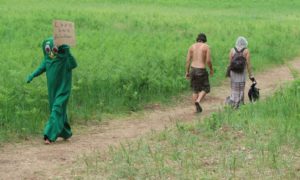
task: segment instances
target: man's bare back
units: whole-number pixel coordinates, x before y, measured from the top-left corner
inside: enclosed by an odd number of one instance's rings
[[[191,55],[191,66],[197,68],[205,68],[207,61],[210,61],[210,55],[209,48],[207,44],[201,42],[197,42],[191,46],[189,50]]]
[[[210,70],[210,75],[213,75],[213,71],[212,67],[210,51],[209,47],[206,43],[200,42],[196,42],[198,43],[195,43],[189,48],[186,61],[186,75],[188,78],[189,74],[189,68],[191,67],[205,69],[206,67],[207,64]]]

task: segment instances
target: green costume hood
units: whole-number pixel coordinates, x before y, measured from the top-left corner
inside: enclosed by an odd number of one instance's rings
[[[45,59],[55,59],[56,57],[60,58],[64,58],[66,56],[70,56],[70,47],[67,45],[62,45],[58,47],[55,46],[54,43],[53,37],[50,37],[43,41],[42,45],[42,49],[44,56]],[[50,56],[53,55],[53,57]]]

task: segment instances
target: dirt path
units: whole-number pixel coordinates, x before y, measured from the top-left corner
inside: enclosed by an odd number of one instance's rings
[[[127,140],[131,140],[146,134],[154,130],[159,131],[170,125],[174,124],[177,120],[188,121],[195,118],[194,111],[194,107],[189,97],[185,97],[180,104],[171,108],[163,109],[158,108],[151,111],[147,111],[142,115],[133,115],[125,119],[119,119],[101,123],[96,126],[90,127],[87,132],[79,134],[75,134],[70,141],[58,141],[54,144],[49,146],[43,145],[40,140],[27,141],[19,144],[7,144],[0,148],[0,179],[67,179],[64,177],[70,177],[72,169],[72,164],[76,162],[77,158],[85,154],[93,153],[96,150],[101,152],[107,150],[108,146],[118,144]],[[300,58],[291,62],[287,65],[271,69],[262,73],[256,75],[258,86],[261,90],[261,97],[266,97],[283,84],[294,79],[289,67],[295,71],[300,72]],[[229,95],[230,88],[228,79],[224,84],[219,87],[212,88],[212,92],[208,95],[202,104],[204,111],[200,118],[208,115],[212,112],[218,110],[219,107],[223,106],[225,97]],[[248,89],[250,83],[247,81]]]

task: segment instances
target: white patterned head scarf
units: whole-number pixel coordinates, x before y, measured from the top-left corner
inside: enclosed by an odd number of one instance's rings
[[[240,50],[244,48],[247,48],[248,44],[248,42],[245,37],[239,36],[236,41],[235,47]]]

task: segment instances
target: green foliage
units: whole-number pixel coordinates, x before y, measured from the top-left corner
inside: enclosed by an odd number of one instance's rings
[[[72,96],[69,105],[69,113],[72,122],[97,118],[101,118],[101,113],[116,113],[140,110],[146,102],[165,99],[178,94],[188,89],[188,83],[184,77],[185,56],[188,48],[194,41],[199,32],[206,32],[212,52],[213,62],[215,69],[215,77],[211,79],[213,85],[217,85],[224,77],[229,49],[233,46],[237,36],[244,35],[249,41],[249,46],[252,56],[253,67],[256,71],[264,69],[270,65],[281,64],[285,60],[297,55],[300,43],[294,39],[300,39],[299,16],[300,1],[281,1],[277,0],[261,1],[255,1],[243,0],[238,2],[230,0],[225,2],[220,0],[212,2],[207,0],[196,1],[168,0],[144,1],[132,0],[80,0],[60,1],[59,5],[55,0],[45,1],[30,0],[26,1],[14,0],[9,1],[1,0],[0,15],[0,61],[1,65],[0,94],[0,142],[10,136],[25,136],[41,132],[42,127],[48,116],[47,93],[44,75],[36,79],[30,84],[25,84],[25,79],[39,64],[42,57],[41,42],[52,34],[52,28],[51,24],[53,19],[61,19],[75,22],[77,38],[77,45],[72,51],[78,62],[79,66],[74,72]]]
[[[285,143],[296,144],[300,144],[299,132],[300,126],[299,120],[300,114],[299,115],[300,109],[300,81],[296,80],[292,86],[281,90],[275,93],[274,97],[267,99],[266,102],[258,102],[254,104],[250,104],[247,106],[243,106],[237,111],[230,108],[226,108],[226,110],[213,115],[206,122],[208,129],[216,130],[215,126],[211,126],[216,122],[218,122],[218,130],[223,124],[227,124],[235,129],[239,130],[241,129],[250,133],[254,135],[258,133],[256,129],[260,129],[259,133],[266,134],[270,135],[269,138],[273,135],[278,142],[272,142],[274,139],[270,139],[271,142],[270,144],[277,145]],[[271,132],[276,134],[270,134]]]
[[[296,80],[292,85],[279,91],[273,96],[263,101],[243,106],[238,110],[234,110],[230,108],[226,108],[222,111],[218,112],[207,118],[193,124],[177,122],[175,127],[163,131],[141,139],[136,142],[121,144],[121,147],[115,148],[110,148],[109,155],[93,155],[88,158],[83,158],[84,162],[89,159],[93,159],[88,167],[82,167],[88,170],[81,175],[92,179],[101,175],[109,179],[197,179],[201,178],[206,179],[231,179],[258,178],[269,179],[273,178],[286,179],[299,179],[299,164],[300,126],[299,118],[300,116],[300,80]],[[98,168],[94,168],[96,163]],[[104,156],[106,160],[102,160]]]

